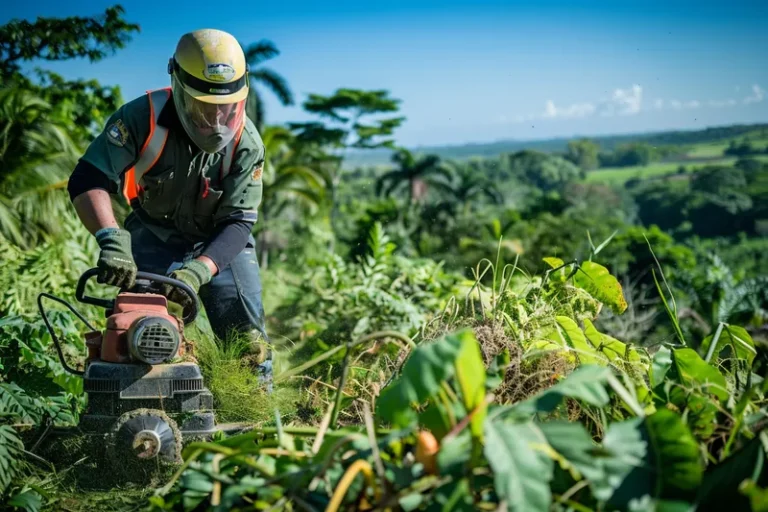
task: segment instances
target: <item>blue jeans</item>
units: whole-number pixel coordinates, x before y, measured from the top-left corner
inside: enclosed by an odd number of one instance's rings
[[[268,341],[265,325],[265,317],[262,300],[262,288],[259,267],[255,250],[255,240],[251,235],[246,246],[227,267],[221,269],[211,280],[199,290],[199,296],[205,310],[213,332],[219,339],[223,339],[233,331],[237,333],[260,334],[264,341]],[[139,270],[162,275],[166,275],[180,266],[184,262],[199,256],[203,249],[203,243],[193,244],[180,238],[164,242],[148,229],[132,212],[125,220],[125,227],[131,234],[133,255]],[[260,373],[271,389],[271,360],[259,366]]]

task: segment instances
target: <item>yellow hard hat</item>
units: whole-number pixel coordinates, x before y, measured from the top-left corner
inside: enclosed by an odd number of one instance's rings
[[[169,61],[168,71],[171,75],[173,96],[181,122],[191,139],[206,152],[216,152],[223,148],[240,128],[245,119],[245,102],[248,95],[248,67],[242,47],[230,33],[214,29],[201,29],[183,35],[178,42],[175,53]]]

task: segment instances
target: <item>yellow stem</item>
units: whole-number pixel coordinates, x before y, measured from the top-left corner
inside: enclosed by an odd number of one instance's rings
[[[325,512],[337,512],[348,490],[358,473],[362,473],[366,481],[367,485],[373,488],[375,499],[379,500],[379,493],[373,474],[372,466],[365,460],[359,459],[352,464],[346,471],[335,490],[330,502]]]

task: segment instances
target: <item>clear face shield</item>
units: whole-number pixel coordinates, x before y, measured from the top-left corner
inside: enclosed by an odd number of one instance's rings
[[[202,150],[208,153],[216,153],[225,147],[235,135],[244,122],[245,114],[245,99],[235,103],[217,104],[203,102],[193,97],[186,92],[178,80],[174,78],[172,86],[174,102],[180,119],[186,131],[195,144]]]

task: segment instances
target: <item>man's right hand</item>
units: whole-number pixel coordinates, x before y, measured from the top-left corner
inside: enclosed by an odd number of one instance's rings
[[[131,248],[131,237],[130,232],[116,228],[105,228],[94,234],[101,249],[97,265],[99,272],[97,279],[98,283],[107,284],[126,289],[133,287],[136,279],[137,267],[133,258]]]

